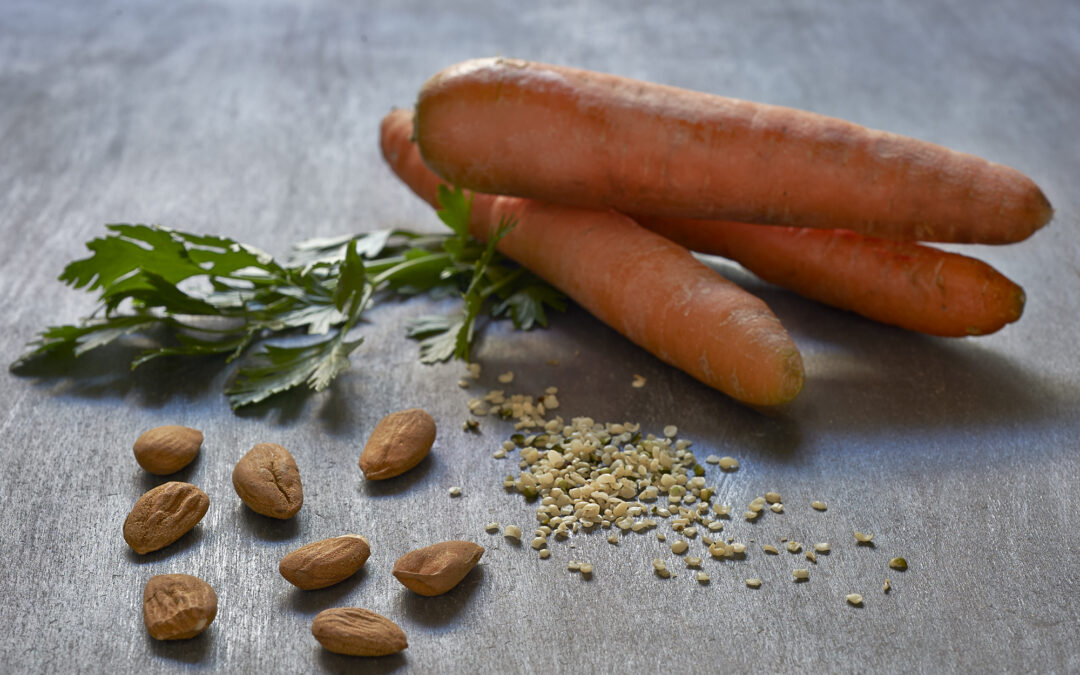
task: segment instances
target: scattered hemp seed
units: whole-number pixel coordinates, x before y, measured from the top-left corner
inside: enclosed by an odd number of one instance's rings
[[[736,542],[730,545],[731,550],[732,554],[740,556],[745,554],[747,548],[745,544],[739,543]]]
[[[671,544],[671,552],[677,555],[680,555],[686,552],[688,548],[688,543],[684,540],[679,540]]]
[[[863,602],[863,595],[856,593],[852,593],[847,595],[846,596],[846,601],[850,604],[854,606],[861,606]]]
[[[826,511],[827,507],[826,503],[822,501],[814,501],[811,505],[812,508],[819,511]]]
[[[607,537],[607,542],[616,546],[619,542],[619,535],[613,533]]]
[[[762,583],[760,578],[747,578],[745,581],[746,586],[750,588],[755,588],[755,589],[760,587]]]
[[[666,425],[663,430],[663,435],[668,438],[671,438],[676,436],[678,432],[677,426],[673,425]]]
[[[713,509],[714,513],[720,517],[729,518],[731,509],[730,505],[722,505],[718,503],[713,505]]]
[[[498,448],[493,454],[493,458],[498,459],[502,459],[506,457],[506,450],[502,448]]]
[[[498,375],[497,378],[500,383],[505,384],[513,383],[514,375],[513,371],[508,371]]]
[[[638,374],[634,374],[633,379],[631,386],[634,388],[643,388],[647,382],[646,378]]]
[[[786,549],[793,554],[800,552],[802,548],[801,543],[794,541],[788,541],[786,545]]]
[[[695,576],[697,581],[701,584],[707,584],[710,582],[710,578],[708,574],[702,571],[698,571]]]
[[[761,515],[761,511],[746,511],[744,514],[744,518],[749,521],[755,520]]]
[[[770,504],[774,504],[781,503],[782,499],[779,493],[774,491],[770,491],[765,493],[765,500]]]
[[[895,557],[889,561],[889,567],[896,570],[901,571],[905,571],[907,568],[907,562],[905,558],[901,557]]]
[[[762,546],[763,553],[774,555],[778,555],[779,551],[774,545],[766,544]]]
[[[859,544],[871,544],[874,536],[873,533],[866,534],[859,531],[855,531],[854,536],[856,540]]]
[[[890,592],[891,588],[891,583],[890,581],[887,577],[884,582],[883,589],[883,593],[887,594]]]
[[[547,542],[546,538],[542,537],[535,537],[531,542],[531,547],[536,550],[539,550],[547,546]]]
[[[462,378],[463,379],[459,379],[457,383],[460,388],[467,388],[470,386],[470,382],[466,379]]]
[[[462,427],[463,431],[470,432],[475,432],[479,431],[480,425],[479,421],[473,418],[467,418],[463,423]]]
[[[685,560],[687,568],[700,568],[702,562],[702,558],[697,556],[688,556]]]
[[[589,563],[582,563],[579,570],[582,575],[586,577],[591,576],[593,571],[593,565]]]
[[[567,568],[569,571],[576,572],[580,570],[582,563],[576,560],[572,560],[567,563]]]
[[[727,472],[736,471],[739,467],[739,462],[735,459],[729,456],[721,457],[718,463],[721,469]]]
[[[544,548],[539,551],[538,554],[541,559],[545,559],[549,558],[551,553],[550,549]]]
[[[522,537],[522,532],[521,528],[515,525],[509,525],[505,527],[503,532],[505,537],[506,537],[520,541]]]
[[[485,527],[486,532],[491,533],[497,532],[500,528],[500,524],[497,522],[489,522]]]
[[[449,487],[449,495],[452,497],[456,497],[461,496],[462,492],[461,488],[457,486]]]
[[[815,552],[811,550],[807,550],[805,553],[805,558],[815,564],[817,563],[817,558]]]
[[[659,559],[653,559],[653,567],[656,574],[662,578],[669,578],[671,574],[663,560]]]
[[[814,547],[815,551],[819,553],[830,553],[830,545],[825,542],[815,543]]]
[[[721,459],[718,455],[711,454],[706,457],[706,463],[715,465],[720,463]]]
[[[751,501],[748,506],[748,509],[752,511],[759,512],[763,510],[766,504],[766,500],[762,497],[757,497]]]
[[[798,568],[793,570],[793,575],[795,582],[803,582],[809,579],[809,569]]]
[[[666,540],[666,535],[662,532],[658,532],[656,536],[658,541],[663,542]]]
[[[769,508],[775,513],[781,513],[784,511],[784,507],[782,503],[772,503]]]
[[[479,379],[481,372],[481,365],[478,363],[470,363],[466,366],[470,377],[471,376],[474,379]]]

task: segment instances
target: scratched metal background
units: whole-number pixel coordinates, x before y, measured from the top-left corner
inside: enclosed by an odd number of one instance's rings
[[[751,526],[736,519],[726,531],[756,543],[745,562],[705,561],[713,583],[700,588],[686,572],[663,582],[650,571],[652,557],[675,559],[652,534],[626,538],[615,548],[597,534],[555,545],[550,561],[483,532],[491,519],[532,529],[532,508],[499,485],[513,465],[490,455],[507,428],[488,421],[478,437],[459,430],[469,393],[456,387],[461,366],[422,367],[402,328],[409,317],[449,307],[424,301],[388,306],[373,313],[353,369],[321,396],[296,395],[234,415],[219,392],[229,372],[218,365],[156,363],[129,375],[123,349],[102,354],[72,370],[4,379],[0,392],[0,653],[7,672],[207,670],[221,672],[393,671],[621,672],[638,671],[1079,671],[1080,422],[1078,182],[1080,178],[1080,4],[1070,0],[968,0],[953,2],[608,2],[500,3],[213,1],[177,3],[3,0],[0,13],[0,350],[8,363],[47,322],[70,321],[92,309],[90,296],[63,288],[55,276],[109,222],[144,222],[229,235],[281,254],[294,240],[399,225],[435,230],[439,222],[384,168],[375,143],[379,118],[393,106],[408,106],[424,78],[454,61],[495,53],[574,65],[738,97],[805,108],[948,145],[1020,168],[1038,181],[1058,210],[1052,225],[1021,245],[969,249],[1026,287],[1029,300],[1024,319],[993,337],[947,341],[906,333],[802,300],[723,262],[717,267],[767,300],[793,334],[805,357],[808,381],[796,403],[770,416],[752,412],[664,366],[579,310],[555,318],[551,330],[519,335],[494,325],[477,349],[484,390],[510,368],[519,392],[559,386],[565,414],[638,421],[648,430],[675,423],[701,454],[733,454],[743,462],[737,474],[707,473],[722,499],[738,506],[769,488],[783,492],[789,511]],[[167,550],[138,559],[120,538],[121,523],[139,493],[160,482],[137,469],[129,448],[140,431],[166,422],[196,426],[208,437],[199,461],[180,475],[211,494],[211,510],[195,532]],[[155,644],[141,627],[140,598],[146,577],[174,570],[201,575],[218,590],[221,611],[211,629],[192,642]],[[301,466],[307,502],[297,519],[271,523],[240,506],[228,479],[234,462],[258,440],[289,446]],[[424,406],[440,424],[432,458],[398,481],[365,486],[355,462],[364,440],[382,414],[408,406]],[[363,663],[326,653],[310,638],[309,622],[321,608],[364,606],[399,622],[411,646],[398,656]],[[279,557],[304,542],[349,531],[367,534],[374,551],[362,574],[341,586],[310,594],[291,589],[275,572]],[[489,547],[481,566],[454,592],[434,600],[412,596],[388,575],[393,559],[410,548],[448,538],[470,538]],[[834,544],[805,585],[791,583],[792,555],[766,559],[755,546],[786,536]],[[591,582],[566,571],[567,559],[589,559],[597,569]],[[852,529],[875,531],[875,549],[855,549]],[[912,567],[901,575],[885,567],[892,555],[905,555]],[[844,595],[857,590],[867,598],[861,610],[845,606]],[[823,515],[807,508],[818,497],[831,505]],[[753,574],[765,580],[757,592],[742,585]],[[648,378],[644,389],[629,387],[634,373]]]

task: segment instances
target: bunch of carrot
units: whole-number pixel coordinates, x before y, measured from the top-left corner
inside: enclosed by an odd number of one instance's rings
[[[789,335],[763,302],[730,283],[690,255],[690,250],[729,257],[764,279],[819,301],[887,323],[943,337],[988,334],[1019,318],[1025,302],[1023,290],[984,262],[917,243],[923,241],[1001,244],[1023,240],[1051,219],[1052,207],[1037,186],[1019,171],[942,147],[799,110],[741,101],[588,71],[508,59],[479,59],[455,65],[434,76],[421,89],[415,111],[395,110],[382,121],[382,153],[395,172],[422,198],[437,207],[437,186],[443,182],[473,190],[472,234],[486,240],[503,217],[513,214],[519,223],[496,247],[561,290],[606,323],[663,360],[743,402],[758,406],[784,403],[798,394],[803,382],[802,360]]]

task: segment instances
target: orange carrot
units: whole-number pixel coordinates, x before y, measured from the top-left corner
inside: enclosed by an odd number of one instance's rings
[[[696,259],[686,249],[637,225],[631,218],[612,210],[599,211],[555,205],[533,200],[472,193],[471,233],[485,241],[504,217],[513,217],[517,224],[497,245],[499,250],[567,294],[596,317],[664,361],[740,401],[754,405],[775,405],[791,400],[801,389],[804,377],[801,356],[777,318],[762,301],[730,283]],[[412,112],[400,110],[388,114],[381,126],[382,153],[397,175],[426,201],[434,202],[438,179],[423,165],[411,141]]]
[[[635,217],[639,224],[694,251],[722,256],[736,261],[761,278],[824,303],[854,312],[878,321],[929,334],[952,337],[993,333],[1021,316],[1026,296],[1020,287],[981,260],[914,243],[892,241],[862,236],[846,230],[816,230],[721,221]]]
[[[1050,220],[1053,208],[1035,183],[1017,170],[947,148],[804,111],[738,100],[571,68],[500,58],[468,61],[439,72],[422,87],[416,107],[416,137],[424,160],[437,174],[456,185],[487,193],[507,194],[590,208],[616,208],[629,213],[667,217],[719,219],[804,227],[839,228],[890,239],[1000,244],[1023,240]]]

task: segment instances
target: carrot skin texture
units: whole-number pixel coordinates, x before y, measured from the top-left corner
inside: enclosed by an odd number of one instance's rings
[[[498,58],[467,61],[439,72],[422,87],[416,106],[416,138],[426,164],[450,183],[482,192],[512,195],[591,208],[616,208],[628,213],[665,217],[727,220],[816,228],[838,228],[887,239],[1000,244],[1023,240],[1050,220],[1053,210],[1036,183],[1017,170],[937,145],[801,110],[739,100],[566,67]]]
[[[1021,317],[1025,301],[1024,290],[989,265],[974,258],[910,242],[900,242],[867,237],[845,230],[818,230],[718,221],[635,217],[640,224],[692,250],[733,259],[764,280],[829,305],[854,312],[877,321],[928,334],[949,337],[990,334]]]
[[[660,359],[744,403],[762,406],[777,405],[792,400],[800,391],[805,377],[800,353],[776,317],[762,301],[729,282],[695,258],[686,249],[637,225],[631,218],[612,210],[599,211],[550,204],[533,200],[473,193],[471,234],[485,241],[505,217],[516,218],[516,225],[497,245],[498,250],[566,293],[590,313]],[[384,157],[397,175],[422,198],[432,204],[440,180],[425,167],[410,139],[413,118],[409,110],[392,111],[382,122],[381,143]]]

